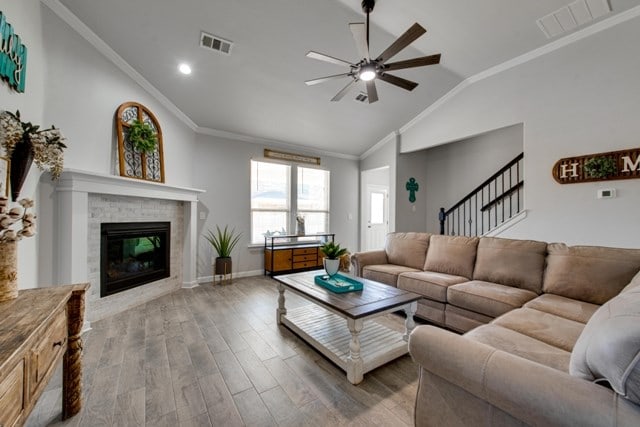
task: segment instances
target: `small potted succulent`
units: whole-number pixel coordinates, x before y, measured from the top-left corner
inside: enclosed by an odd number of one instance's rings
[[[341,248],[339,244],[335,244],[334,242],[327,242],[320,247],[321,252],[324,254],[323,263],[325,270],[330,277],[333,277],[338,272],[340,265],[340,257],[347,253],[348,250],[345,248]]]

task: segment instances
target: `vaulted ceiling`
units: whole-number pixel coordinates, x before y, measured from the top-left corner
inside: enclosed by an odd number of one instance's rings
[[[551,42],[537,26],[536,20],[568,4],[574,0],[456,0],[378,0],[371,16],[371,53],[378,54],[416,21],[429,31],[393,59],[397,60],[442,53],[441,65],[397,71],[397,75],[420,84],[414,91],[408,92],[380,81],[377,85],[380,101],[370,104],[354,101],[357,94],[365,89],[362,83],[339,102],[329,101],[349,80],[337,80],[313,86],[304,85],[305,80],[349,71],[339,66],[306,58],[306,52],[314,50],[355,63],[358,55],[348,24],[365,20],[358,0],[59,0],[63,4],[137,71],[201,128],[284,142],[323,151],[358,156],[389,134],[401,127],[466,78]],[[233,42],[232,55],[224,55],[199,47],[201,30]],[[601,20],[640,4],[639,0],[609,0],[613,11]],[[178,73],[177,66],[183,62],[191,65],[193,72],[189,77]]]

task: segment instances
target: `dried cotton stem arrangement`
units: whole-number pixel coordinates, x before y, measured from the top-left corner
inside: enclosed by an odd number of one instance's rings
[[[31,237],[35,235],[36,231],[36,216],[28,210],[34,206],[34,202],[30,199],[24,198],[17,203],[21,206],[9,207],[9,200],[5,197],[0,197],[0,243],[20,241],[24,237]]]

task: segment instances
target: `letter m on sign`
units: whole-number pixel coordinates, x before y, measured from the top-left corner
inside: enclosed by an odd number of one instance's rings
[[[640,169],[640,155],[637,155],[635,162],[633,162],[631,156],[622,156],[621,158],[623,162],[623,172],[633,172],[639,169]]]

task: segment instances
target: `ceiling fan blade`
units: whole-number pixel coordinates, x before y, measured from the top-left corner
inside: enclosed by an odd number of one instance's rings
[[[331,101],[338,101],[342,99],[349,91],[354,85],[357,81],[356,79],[355,79],[350,82],[332,98]]]
[[[331,63],[338,65],[345,65],[350,67],[353,65],[352,64],[348,62],[331,56],[316,52],[312,51],[310,51],[305,55],[308,57],[314,59]]]
[[[393,75],[385,73],[378,76],[378,78],[386,82],[404,89],[410,91],[414,90],[419,84]]]
[[[411,27],[394,42],[376,59],[377,62],[384,63],[403,49],[409,45],[415,40],[425,33],[426,31],[420,24],[414,23]]]
[[[384,71],[396,70],[409,68],[426,66],[440,63],[441,54],[434,55],[416,58],[396,62],[387,64],[384,65]]]
[[[320,83],[331,80],[345,77],[350,76],[350,73],[343,73],[341,74],[328,76],[305,81],[305,84],[310,86],[311,85],[319,84]]]
[[[350,23],[349,26],[352,33],[357,48],[360,56],[360,58],[365,58],[368,62],[370,59],[369,48],[368,43],[366,37],[366,28],[364,23]]]
[[[375,84],[375,80],[371,80],[366,82],[367,96],[370,104],[375,102],[378,101],[378,97],[377,90]]]

